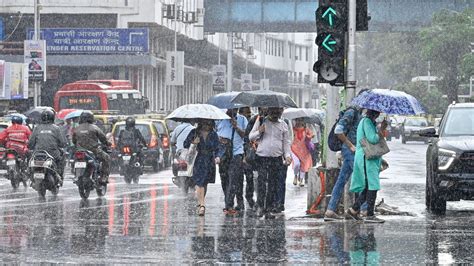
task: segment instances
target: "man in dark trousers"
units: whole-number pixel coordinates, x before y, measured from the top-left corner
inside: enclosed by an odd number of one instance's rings
[[[270,107],[268,110],[268,115],[262,124],[260,117],[256,122],[249,136],[250,141],[254,141],[258,140],[257,156],[258,174],[258,181],[257,216],[261,217],[265,214],[269,214],[276,206],[275,196],[278,188],[280,175],[284,169],[285,164],[289,165],[292,161],[290,153],[290,142],[288,125],[280,118],[283,112],[283,108],[275,107]]]
[[[254,176],[253,172],[254,168],[254,162],[247,162],[244,158],[244,172],[246,183],[245,197],[251,209],[254,209],[255,203],[253,196],[254,192]],[[248,130],[250,123],[245,130],[244,145],[244,150],[245,154],[248,154],[251,145],[248,137],[251,130],[252,129]],[[243,107],[239,109],[239,114],[247,118],[247,120],[251,120],[251,112],[250,107]],[[241,197],[243,196],[243,178],[239,186],[237,194]]]

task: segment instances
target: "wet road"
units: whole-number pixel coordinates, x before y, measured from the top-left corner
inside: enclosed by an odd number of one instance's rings
[[[257,219],[251,210],[238,217],[225,217],[222,212],[223,198],[219,184],[210,185],[207,200],[207,212],[204,218],[195,215],[195,201],[191,193],[185,197],[171,181],[171,171],[164,171],[158,174],[148,174],[142,177],[139,185],[126,185],[119,176],[112,176],[106,198],[98,199],[93,194],[88,201],[81,201],[75,185],[68,179],[56,198],[48,194],[46,201],[41,201],[33,189],[13,191],[5,178],[0,180],[0,255],[2,262],[35,263],[39,262],[56,263],[158,263],[169,264],[184,263],[253,262],[272,263],[378,263],[383,264],[474,263],[473,247],[474,239],[474,206],[473,202],[449,203],[446,216],[439,217],[427,215],[424,209],[424,156],[426,145],[419,143],[402,144],[396,141],[389,143],[392,151],[386,158],[391,167],[382,174],[382,190],[378,195],[387,203],[412,213],[416,216],[383,216],[387,223],[379,225],[358,224],[350,221],[330,223],[324,223],[321,219],[303,218],[306,207],[306,188],[293,187],[290,176],[287,181],[287,199],[285,215],[271,220]]]

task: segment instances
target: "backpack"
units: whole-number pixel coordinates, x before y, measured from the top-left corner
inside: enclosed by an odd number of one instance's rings
[[[346,111],[350,109],[356,110],[357,111],[354,107],[350,107],[342,111],[340,111],[338,118],[332,127],[329,133],[328,138],[328,146],[330,150],[335,152],[340,151],[341,151],[343,143],[336,135],[334,132],[335,129],[340,120],[343,116]],[[356,115],[356,120],[358,117],[358,115]]]
[[[126,129],[121,131],[121,143],[119,143],[123,146],[128,146],[134,148],[135,148],[136,142],[135,134],[135,130],[126,130]]]

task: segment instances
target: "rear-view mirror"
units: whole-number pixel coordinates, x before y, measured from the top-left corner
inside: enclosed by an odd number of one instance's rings
[[[440,136],[436,133],[436,129],[433,127],[429,127],[421,130],[420,131],[419,135],[423,137],[434,138],[436,138]]]

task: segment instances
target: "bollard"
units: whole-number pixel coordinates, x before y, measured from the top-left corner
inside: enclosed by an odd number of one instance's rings
[[[307,211],[305,212],[309,215],[314,215],[318,217],[323,217],[327,206],[327,194],[331,192],[340,169],[327,169],[321,166],[319,167],[314,167],[310,169],[308,179]]]

